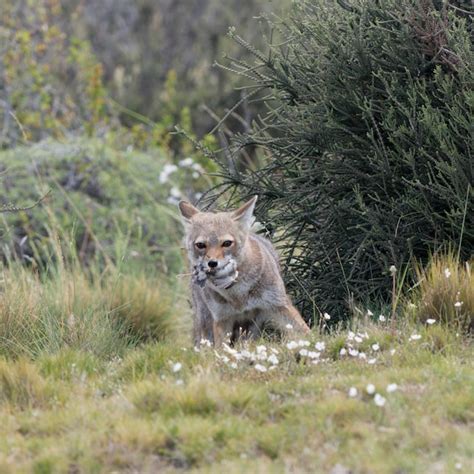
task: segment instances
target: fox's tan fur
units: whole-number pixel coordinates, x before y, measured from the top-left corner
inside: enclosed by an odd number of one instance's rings
[[[189,203],[182,201],[179,206],[186,225],[185,243],[191,266],[202,265],[209,273],[203,287],[193,282],[191,284],[194,315],[194,325],[193,336],[195,344],[199,344],[201,338],[212,340],[215,346],[220,346],[227,336],[239,325],[249,328],[251,334],[256,335],[264,324],[268,323],[280,332],[286,334],[293,332],[310,332],[308,327],[286,293],[285,287],[281,277],[277,254],[269,241],[251,232],[250,227],[253,221],[253,213],[256,196],[236,211],[215,213],[201,212]],[[212,265],[218,263],[215,268],[208,268],[210,260]]]

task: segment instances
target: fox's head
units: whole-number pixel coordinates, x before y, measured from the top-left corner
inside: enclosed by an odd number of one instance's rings
[[[230,259],[238,260],[254,219],[253,214],[257,196],[254,197],[235,211],[227,212],[202,212],[188,202],[180,201],[179,207],[184,220],[186,231],[185,241],[190,260],[194,263],[202,262],[208,267],[209,271],[218,273],[220,269],[223,269]]]

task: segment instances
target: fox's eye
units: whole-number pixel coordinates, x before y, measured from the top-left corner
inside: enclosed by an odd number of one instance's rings
[[[195,245],[198,249],[202,249],[206,248],[206,244],[203,242],[196,242]]]
[[[233,242],[231,240],[227,240],[223,242],[222,245],[224,247],[229,247],[231,246]]]

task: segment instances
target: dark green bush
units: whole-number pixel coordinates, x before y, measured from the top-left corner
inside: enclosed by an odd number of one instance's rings
[[[258,146],[266,158],[260,169],[243,172],[225,167],[223,173],[225,184],[239,187],[241,197],[259,194],[258,215],[263,222],[277,230],[276,237],[281,246],[287,283],[307,318],[326,310],[337,319],[346,317],[348,303],[389,300],[391,286],[390,265],[402,270],[414,257],[421,262],[447,242],[460,247],[460,257],[468,258],[474,249],[473,168],[473,143],[474,67],[470,15],[464,2],[449,3],[427,0],[361,0],[333,2],[316,0],[298,2],[289,20],[273,26],[281,35],[277,45],[270,45],[268,53],[262,54],[237,37],[238,42],[254,54],[256,63],[235,65],[236,71],[253,80],[252,89],[265,89],[268,111],[254,126],[250,133],[236,137],[234,154],[248,146]]]

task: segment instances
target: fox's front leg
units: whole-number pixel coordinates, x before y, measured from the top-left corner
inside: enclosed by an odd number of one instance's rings
[[[266,322],[267,322],[282,334],[289,335],[293,333],[308,334],[310,333],[310,328],[303,319],[297,309],[289,302],[287,305],[261,311],[256,320],[256,326],[261,327]]]
[[[227,337],[227,335],[232,333],[234,322],[230,319],[214,319],[213,324],[214,346],[217,348],[222,346],[222,344]]]
[[[194,285],[193,284],[192,290],[193,308],[194,312],[193,319],[193,340],[195,347],[199,347],[201,340],[206,339],[213,343],[213,320],[212,315],[202,296],[201,289]]]

